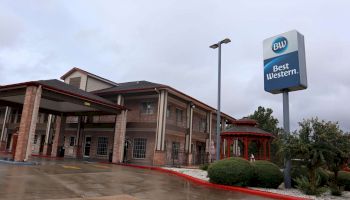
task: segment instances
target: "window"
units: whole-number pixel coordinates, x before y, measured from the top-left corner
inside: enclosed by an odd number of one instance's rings
[[[74,146],[75,142],[75,138],[76,137],[72,136],[71,135],[70,140],[69,146]]]
[[[207,129],[206,124],[207,124],[206,119],[202,118],[200,120],[199,128],[200,132],[206,132],[206,127]]]
[[[108,138],[106,137],[98,137],[97,150],[97,155],[107,155],[108,147]]]
[[[173,142],[172,145],[172,159],[179,159],[179,155],[180,143],[178,142]]]
[[[133,154],[133,158],[140,159],[146,158],[145,157],[146,153],[146,149],[147,139],[145,138],[134,138]]]
[[[150,102],[143,102],[141,105],[141,113],[144,114],[149,114],[149,115],[154,113],[154,103]]]
[[[71,85],[75,87],[80,88],[81,78],[82,77],[73,77],[75,78],[70,78],[69,81],[69,85]]]
[[[176,121],[178,122],[182,122],[183,120],[183,110],[176,108]]]
[[[171,107],[169,104],[167,107],[166,117],[169,118],[171,117]]]

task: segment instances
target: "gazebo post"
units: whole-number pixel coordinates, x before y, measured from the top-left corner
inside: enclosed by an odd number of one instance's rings
[[[248,160],[248,139],[246,136],[244,139],[244,158]]]
[[[265,138],[263,141],[263,159],[266,160],[267,149],[266,148],[266,142],[267,142]]]
[[[269,149],[268,154],[268,160],[270,160],[270,140],[268,140],[267,144],[268,142],[268,151]]]
[[[228,138],[228,149],[227,147],[228,153],[227,154],[229,159],[231,156],[231,150],[232,138],[230,138],[232,137]]]

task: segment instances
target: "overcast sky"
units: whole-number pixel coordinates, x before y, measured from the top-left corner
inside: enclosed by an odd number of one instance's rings
[[[75,66],[117,82],[145,80],[169,85],[186,93],[214,107],[217,101],[217,51],[210,49],[210,45],[226,37],[232,40],[230,44],[223,46],[222,65],[222,110],[236,118],[240,118],[253,112],[259,105],[272,108],[282,127],[282,95],[273,95],[263,90],[263,62],[262,42],[265,38],[294,29],[305,35],[308,81],[309,89],[290,93],[291,129],[297,129],[297,122],[303,119],[317,116],[321,119],[337,121],[345,131],[350,131],[350,11],[350,1],[293,0],[219,1],[221,0],[175,1],[132,1],[96,1],[55,1],[51,0],[25,1],[0,0],[0,85],[31,80],[58,78],[70,69]]]

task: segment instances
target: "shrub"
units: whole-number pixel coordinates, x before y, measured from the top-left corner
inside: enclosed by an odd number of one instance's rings
[[[331,186],[329,187],[331,192],[331,195],[336,196],[341,196],[342,194],[342,187],[339,186],[333,183],[329,185]]]
[[[207,171],[209,166],[209,163],[205,163],[207,164],[203,164],[198,167],[201,169]]]
[[[338,175],[338,183],[340,186],[344,186],[344,190],[349,191],[350,191],[350,172],[340,171]]]
[[[254,177],[251,182],[250,186],[253,186],[267,188],[278,188],[278,187],[283,181],[283,174],[280,170],[278,166],[271,162],[267,161],[264,161],[260,160],[262,161],[257,161],[252,164],[254,167]]]
[[[297,178],[301,178],[302,176],[307,177],[308,177],[308,170],[306,166],[293,166],[291,170],[292,183],[292,187],[296,188],[296,180]],[[329,184],[328,183],[330,176],[327,172],[327,171],[322,168],[318,168],[316,171],[316,175],[320,177],[320,186],[324,186]]]
[[[249,183],[254,174],[254,169],[248,161],[244,159],[240,158],[231,158],[227,159],[221,160],[211,164],[208,169],[208,176],[210,180],[210,182],[220,184],[228,185],[243,186],[247,186]]]
[[[320,176],[317,176],[316,187],[313,186],[310,182],[308,178],[304,176],[302,176],[295,179],[296,183],[296,187],[304,193],[308,195],[319,195],[325,192],[326,192],[327,189],[324,187],[319,187],[320,181]]]

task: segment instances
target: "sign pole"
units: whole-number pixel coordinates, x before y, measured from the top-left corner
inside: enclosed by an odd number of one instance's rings
[[[289,94],[288,90],[284,90],[283,93],[283,118],[284,130],[286,134],[290,134],[290,129],[289,110]],[[284,180],[285,188],[289,189],[291,186],[291,164],[290,156],[286,154],[285,161]]]
[[[284,131],[287,136],[290,134],[289,105],[289,92],[307,89],[306,61],[305,56],[305,51],[304,36],[295,30],[293,30],[266,39],[263,41],[264,73],[264,87],[265,91],[275,94],[283,93],[283,119]],[[287,189],[291,188],[291,163],[292,155],[286,154],[284,160],[284,184]],[[282,142],[286,145],[286,141]]]

